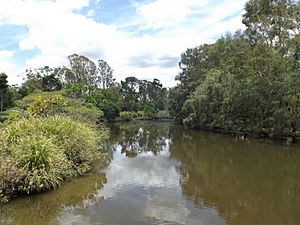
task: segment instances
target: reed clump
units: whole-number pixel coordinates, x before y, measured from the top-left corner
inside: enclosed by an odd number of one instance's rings
[[[68,180],[76,176],[86,173],[92,169],[95,162],[102,156],[100,143],[108,136],[108,132],[105,128],[101,129],[97,128],[90,124],[63,116],[53,115],[55,116],[21,118],[16,120],[10,121],[0,130],[0,201],[5,202],[10,198],[18,195],[35,193],[57,188],[63,181]]]

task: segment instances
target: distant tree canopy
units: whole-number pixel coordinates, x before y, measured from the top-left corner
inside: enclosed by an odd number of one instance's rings
[[[121,92],[123,96],[124,102],[124,109],[127,111],[133,111],[142,110],[149,114],[154,114],[161,110],[165,109],[167,102],[167,89],[163,87],[158,79],[154,79],[153,81],[139,80],[134,77],[126,77],[125,81],[121,81]]]
[[[283,0],[251,0],[246,3],[242,22],[247,26],[245,32],[238,32],[224,36],[212,44],[204,44],[194,48],[188,49],[183,53],[179,64],[181,71],[176,78],[180,83],[170,90],[170,109],[173,116],[188,127],[210,129],[220,129],[251,132],[269,135],[294,135],[300,131],[300,36],[300,7],[299,1]]]
[[[27,69],[24,74],[26,78],[24,83],[19,87],[9,87],[5,82],[7,76],[3,74],[0,80],[3,86],[0,97],[2,96],[4,109],[8,106],[11,107],[14,101],[23,98],[28,95],[32,96],[37,92],[54,92],[62,90],[69,97],[75,99],[80,99],[87,103],[90,103],[97,107],[99,111],[103,112],[104,117],[109,121],[115,120],[120,114],[120,112],[125,111],[133,112],[142,111],[141,115],[152,116],[156,115],[158,111],[167,108],[167,89],[165,89],[157,78],[152,81],[140,80],[134,77],[128,77],[120,83],[116,82],[113,76],[113,70],[106,61],[100,59],[95,63],[87,57],[76,54],[68,56],[69,66],[53,68],[46,66],[34,69]],[[8,90],[10,90],[10,98],[8,98]],[[5,103],[10,99],[10,104]]]

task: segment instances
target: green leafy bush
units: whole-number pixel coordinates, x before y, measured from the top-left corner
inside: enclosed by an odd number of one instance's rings
[[[80,99],[75,99],[66,97],[64,92],[60,91],[55,92],[36,92],[26,97],[21,100],[17,101],[17,106],[23,110],[27,110],[30,114],[40,116],[48,116],[55,115],[59,114],[67,116],[77,120],[87,122],[94,123],[102,117],[104,116],[104,113],[92,104],[90,103],[86,103]]]
[[[157,116],[161,118],[165,117],[166,118],[170,117],[170,114],[168,110],[160,110],[157,114]]]
[[[133,118],[133,113],[132,112],[124,111],[125,112],[121,112],[120,115],[121,120],[128,121],[129,121],[133,120],[134,116]]]
[[[29,194],[56,188],[60,185],[62,181],[67,180],[75,176],[83,174],[91,170],[96,160],[101,157],[100,148],[100,141],[107,137],[108,133],[104,128],[99,130],[86,123],[76,121],[66,117],[58,116],[50,116],[43,118],[30,117],[27,119],[21,119],[9,122],[0,132],[0,171],[0,199],[5,202],[8,197],[24,193]]]
[[[130,121],[134,119],[139,118],[144,115],[140,112],[142,111],[138,112],[134,112],[124,111],[125,112],[121,112],[120,115],[120,119],[124,121]]]
[[[137,114],[138,118],[142,118],[145,117],[145,112],[143,111],[138,111]]]
[[[65,98],[65,105],[63,109],[63,114],[77,120],[81,121],[94,123],[99,120],[99,119],[104,117],[104,113],[100,110],[90,103],[86,103],[79,99],[77,99]]]

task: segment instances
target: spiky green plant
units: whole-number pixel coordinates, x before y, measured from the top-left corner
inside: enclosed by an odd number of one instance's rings
[[[36,117],[23,118],[7,123],[5,127],[0,130],[0,187],[2,200],[12,195],[24,193],[28,194],[53,189],[59,186],[63,180],[67,180],[73,177],[87,172],[91,170],[95,161],[101,157],[100,148],[100,142],[109,134],[105,128],[97,129],[89,124],[77,121],[67,117],[57,116],[51,116],[42,118]]]

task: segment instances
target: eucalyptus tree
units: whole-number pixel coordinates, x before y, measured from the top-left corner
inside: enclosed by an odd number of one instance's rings
[[[289,41],[294,37],[300,32],[300,1],[288,0],[249,0],[245,6],[245,13],[243,16],[243,23],[247,26],[246,32],[251,40],[255,42],[262,40],[266,43],[271,47],[278,49],[285,50]]]
[[[97,81],[102,88],[105,89],[109,88],[113,86],[115,80],[113,78],[113,71],[112,69],[107,62],[101,59],[99,60],[98,61],[98,68],[97,66],[98,76]]]
[[[70,70],[67,70],[66,82],[69,83],[81,83],[85,85],[91,86],[95,84],[97,79],[97,67],[95,63],[86,57],[81,55],[75,54],[68,56],[68,58],[70,66]]]
[[[133,77],[128,77],[124,80],[126,81],[121,81],[121,92],[123,96],[124,102],[124,106],[125,110],[130,111],[136,111],[138,108],[138,100],[139,96],[138,91],[139,85],[139,81],[137,78]]]

